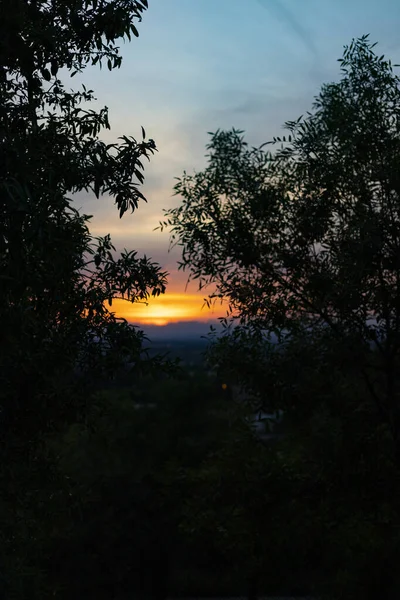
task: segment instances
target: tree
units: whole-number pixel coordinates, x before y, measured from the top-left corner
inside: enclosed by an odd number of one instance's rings
[[[165,292],[166,274],[148,258],[126,250],[117,258],[109,236],[93,239],[88,228],[90,217],[75,210],[72,205],[73,195],[82,191],[108,195],[114,199],[121,218],[129,208],[133,212],[144,198],[139,185],[143,183],[144,158],[149,160],[156,150],[154,140],[147,139],[143,128],[141,141],[125,135],[117,143],[107,144],[101,140],[101,130],[110,128],[107,107],[97,112],[89,106],[95,95],[83,85],[79,90],[68,90],[67,80],[89,66],[106,64],[110,71],[122,65],[118,42],[138,35],[136,24],[149,4],[145,0],[0,0],[0,55],[0,316],[2,327],[0,366],[1,515],[3,523],[15,523],[13,530],[2,527],[1,571],[8,570],[9,596],[17,593],[15,586],[20,585],[18,597],[43,597],[38,572],[35,581],[39,587],[26,589],[30,560],[39,553],[40,543],[31,531],[37,531],[38,506],[66,481],[52,478],[54,467],[46,459],[43,441],[51,432],[60,432],[77,420],[84,420],[93,382],[127,364],[138,370],[151,365],[142,349],[143,334],[112,312],[112,300],[119,296],[132,303]]]
[[[188,544],[178,532],[178,521],[187,492],[186,469],[196,469],[210,452],[223,442],[225,418],[214,411],[221,403],[221,394],[216,392],[213,382],[200,376],[195,378],[188,376],[179,380],[141,379],[125,390],[104,391],[94,396],[86,424],[74,424],[61,436],[49,440],[49,451],[60,458],[57,462],[59,474],[69,477],[69,495],[56,495],[46,501],[42,510],[49,515],[40,525],[46,527],[40,555],[41,564],[47,574],[47,586],[61,598],[81,597],[89,594],[106,599],[113,595],[117,598],[143,597],[160,599],[175,593],[176,578],[176,574],[187,564]]]
[[[340,348],[332,348],[332,356],[320,356],[318,342],[310,337],[278,351],[265,363],[264,380],[268,403],[275,401],[287,406],[291,421],[285,423],[285,435],[276,444],[260,444],[240,422],[218,450],[206,458],[201,467],[188,472],[192,487],[187,494],[182,526],[189,540],[207,540],[210,548],[217,547],[237,569],[246,574],[254,587],[250,587],[249,596],[258,591],[259,596],[301,594],[319,598],[396,598],[400,590],[396,569],[400,542],[398,524],[399,473],[393,460],[387,427],[377,426],[373,405],[362,401],[358,378],[340,367]],[[233,370],[241,367],[235,358],[246,355],[249,347],[235,348],[235,339],[229,349],[234,349],[237,355],[229,353],[227,360],[234,359]],[[251,353],[245,368],[251,367]],[[232,342],[228,336],[222,341]]]
[[[231,307],[225,325],[239,322],[239,330],[259,341],[274,332],[280,341],[298,339],[311,333],[321,340],[320,352],[334,341],[341,347],[344,366],[353,366],[360,379],[360,396],[366,392],[375,407],[377,418],[390,428],[397,462],[400,466],[399,352],[400,348],[400,178],[400,81],[389,60],[377,55],[366,35],[346,46],[341,62],[342,80],[323,86],[313,105],[313,112],[285,124],[288,135],[274,138],[271,143],[281,145],[273,154],[264,145],[249,149],[240,130],[214,132],[208,147],[208,165],[204,171],[190,175],[185,172],[174,188],[183,201],[179,206],[166,212],[161,228],[170,227],[172,244],[179,243],[183,248],[181,268],[190,270],[190,278],[198,279],[200,288],[213,283],[217,288],[208,301],[226,297]]]
[[[115,199],[121,217],[130,207],[133,212],[144,197],[138,186],[143,182],[143,158],[149,159],[156,149],[153,140],[140,141],[124,135],[120,143],[106,144],[99,138],[102,128],[110,128],[107,107],[97,112],[82,106],[94,99],[93,92],[83,85],[81,91],[68,91],[62,80],[84,70],[85,66],[106,63],[111,71],[122,64],[117,41],[138,34],[135,23],[147,6],[147,0],[71,1],[60,3],[53,1],[2,0],[0,98],[1,210],[0,235],[2,347],[1,352],[2,435],[21,431],[22,423],[34,433],[60,418],[60,412],[76,414],[74,403],[57,402],[57,394],[75,380],[77,372],[95,377],[105,371],[112,371],[124,361],[137,365],[141,354],[142,334],[112,312],[112,298],[121,297],[132,302],[146,300],[150,294],[157,295],[165,291],[166,274],[146,257],[139,258],[135,252],[124,251],[116,260],[110,236],[93,239],[88,228],[89,216],[79,214],[71,205],[72,194],[82,191],[105,194]]]

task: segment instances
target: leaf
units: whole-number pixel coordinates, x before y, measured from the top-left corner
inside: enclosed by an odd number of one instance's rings
[[[100,190],[100,183],[99,178],[96,178],[95,182],[94,183],[94,191],[96,198],[99,198]]]
[[[47,81],[50,81],[51,79],[51,75],[50,71],[46,68],[42,70],[42,74],[43,78]]]
[[[133,34],[137,37],[139,37],[139,33],[135,26],[132,23],[131,25],[131,30]]]
[[[143,127],[143,126],[141,127],[142,133],[142,139],[144,140],[146,136],[145,131]]]

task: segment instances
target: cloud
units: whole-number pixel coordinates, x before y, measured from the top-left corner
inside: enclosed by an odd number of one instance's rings
[[[316,58],[318,55],[316,47],[311,38],[310,31],[305,28],[302,24],[281,0],[257,0],[258,3],[264,8],[268,10],[272,13],[283,23],[288,25],[291,29],[303,43],[310,53]]]

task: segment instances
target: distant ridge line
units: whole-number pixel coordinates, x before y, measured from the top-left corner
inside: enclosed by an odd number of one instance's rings
[[[210,321],[206,322],[198,321],[179,321],[162,326],[146,324],[139,324],[139,327],[151,341],[178,339],[180,340],[193,339],[199,339],[203,336],[207,336],[210,331],[211,326],[215,328],[218,332],[222,331],[222,325],[217,321]]]

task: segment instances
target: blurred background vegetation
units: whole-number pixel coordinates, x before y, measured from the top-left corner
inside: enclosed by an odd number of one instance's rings
[[[61,435],[45,438],[34,461],[14,463],[19,510],[2,500],[3,519],[9,519],[13,548],[2,555],[4,582],[16,597],[55,595],[60,598],[95,596],[108,599],[220,596],[306,596],[375,598],[398,589],[396,562],[399,555],[398,512],[399,477],[392,456],[390,437],[385,429],[377,429],[361,399],[355,401],[360,388],[351,374],[338,380],[333,372],[311,381],[300,367],[296,381],[299,398],[325,391],[324,401],[306,414],[287,413],[279,427],[283,437],[264,437],[249,427],[250,410],[227,380],[198,364],[182,370],[179,378],[144,378],[127,383],[125,378],[113,382],[113,389],[95,392],[85,423],[73,424]],[[347,406],[346,415],[339,415],[335,407],[339,400]],[[25,586],[17,594],[16,584]]]

